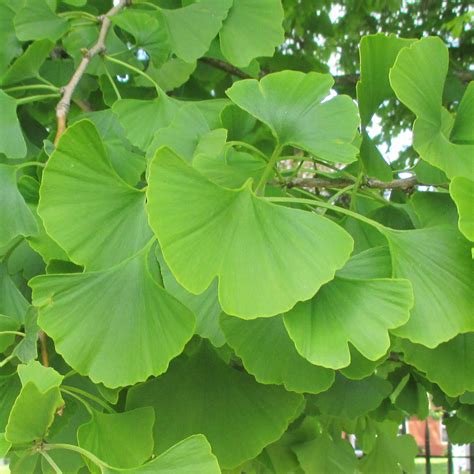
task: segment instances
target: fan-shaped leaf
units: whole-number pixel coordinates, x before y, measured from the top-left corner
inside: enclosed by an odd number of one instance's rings
[[[312,363],[336,369],[348,366],[350,362],[349,341],[364,356],[374,362],[386,353],[390,345],[388,330],[401,326],[408,321],[410,308],[414,304],[411,286],[407,280],[381,279],[352,279],[337,277],[327,284],[310,300],[297,305],[285,315],[285,324],[289,334],[295,343],[298,352]]]
[[[434,349],[430,349],[418,344],[414,344],[407,341],[403,341],[402,348],[407,362],[426,374],[427,378],[433,382],[437,383],[445,393],[452,397],[458,396],[462,394],[466,391],[474,390],[474,333],[468,333],[466,334],[460,334],[447,342],[442,343]]]
[[[39,276],[30,281],[35,306],[39,307],[39,325],[54,340],[57,351],[62,354],[67,363],[81,374],[88,375],[95,383],[102,382],[109,387],[115,387],[129,385],[145,380],[151,375],[159,375],[167,369],[170,360],[179,354],[194,332],[194,317],[192,313],[154,281],[147,268],[147,248],[135,256],[110,269],[97,272]]]
[[[131,468],[139,466],[145,462],[152,454],[154,445],[153,438],[154,410],[150,407],[142,407],[134,410],[112,414],[106,414],[93,410],[91,419],[88,423],[81,425],[77,431],[77,437],[79,445],[94,454],[103,461],[112,466],[122,468]]]
[[[454,122],[450,114],[442,106],[442,97],[448,66],[448,50],[442,40],[436,37],[428,37],[415,42],[400,52],[390,73],[390,83],[397,96],[417,117],[414,126],[414,147],[423,159],[440,168],[450,177],[461,176],[474,179],[474,145],[460,145],[450,141],[450,133]],[[432,68],[435,63],[437,68]]]
[[[197,294],[205,290],[215,277],[219,276],[219,302],[226,313],[249,319],[274,315],[289,309],[298,301],[310,298],[322,284],[333,278],[335,270],[343,265],[351,251],[352,241],[344,230],[329,220],[316,214],[274,205],[256,196],[247,185],[237,191],[223,188],[209,181],[165,147],[158,151],[151,165],[148,192],[148,208],[151,226],[158,237],[164,258],[178,281],[188,290]],[[188,190],[185,199],[181,192],[182,188]]]
[[[233,102],[269,126],[279,145],[292,145],[307,151],[327,161],[349,163],[355,160],[357,148],[351,144],[356,134],[359,123],[356,106],[348,96],[338,96],[328,101],[321,102],[328,94],[334,82],[331,76],[327,74],[311,73],[307,74],[295,71],[284,71],[267,75],[259,81],[251,79],[236,82],[226,93]]]
[[[15,99],[4,92],[0,89],[0,153],[4,153],[9,158],[15,159],[24,157],[26,154],[26,143],[22,133],[19,121],[16,112],[17,104]]]
[[[469,240],[474,241],[474,181],[461,177],[455,177],[450,184],[450,193],[457,207],[459,215],[459,228],[461,231]]]
[[[120,470],[120,472],[130,472],[134,474],[219,474],[221,472],[216,458],[211,451],[211,447],[206,438],[202,435],[198,434],[189,437],[179,442],[145,465],[128,470]],[[106,474],[117,471],[106,468],[102,471]]]
[[[220,45],[222,52],[228,61],[237,66],[242,67],[248,66],[252,59],[262,56],[272,56],[276,47],[284,41],[284,31],[282,27],[284,12],[280,0],[234,0],[232,6],[220,32]]]
[[[51,156],[43,174],[38,212],[43,220],[47,232],[63,247],[74,262],[86,266],[88,270],[107,268],[124,260],[143,248],[151,237],[144,205],[145,201],[145,193],[130,186],[117,175],[108,158],[101,140],[94,126],[90,121],[84,120],[72,125],[63,135],[56,149]]]
[[[233,468],[254,457],[267,445],[280,438],[290,422],[298,412],[302,399],[300,395],[290,393],[279,387],[260,385],[250,376],[227,366],[209,347],[205,346],[191,358],[182,357],[173,362],[165,375],[130,390],[127,402],[127,407],[154,406],[156,415],[155,432],[156,451],[161,452],[187,436],[197,433],[202,433],[207,437],[222,468]]]
[[[285,329],[281,315],[270,318],[261,318],[250,321],[245,321],[238,318],[228,316],[223,314],[221,318],[221,325],[228,343],[242,360],[247,371],[253,375],[259,383],[272,384],[283,384],[288,390],[298,392],[318,393],[328,389],[334,381],[334,371],[311,364],[298,354]]]
[[[0,239],[0,246],[6,245],[19,235],[26,236],[34,234],[38,231],[34,216],[27,205],[17,186],[17,167],[0,164]]]
[[[434,347],[441,343],[450,339],[459,333],[474,330],[474,322],[472,306],[474,281],[472,277],[473,262],[471,256],[471,246],[454,227],[439,226],[416,230],[400,231],[386,229],[384,233],[388,238],[392,257],[393,275],[397,278],[406,278],[411,282],[414,294],[414,304],[409,321],[404,325],[392,331],[396,334],[429,347]]]
[[[232,0],[199,0],[184,7],[170,10],[164,9],[161,10],[167,29],[172,51],[180,58],[187,62],[191,62],[203,56],[209,48],[212,40],[217,35],[228,12],[232,4]]]

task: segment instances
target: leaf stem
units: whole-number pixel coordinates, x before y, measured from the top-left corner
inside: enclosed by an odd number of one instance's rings
[[[103,473],[105,468],[116,470],[114,468],[103,461],[90,452],[78,446],[73,445],[64,443],[57,443],[53,444],[46,444],[43,446],[43,450],[48,451],[46,450],[63,449],[73,451],[78,453],[82,455],[87,458],[99,467],[100,471]]]
[[[24,85],[12,87],[4,89],[2,90],[5,92],[14,92],[32,90],[36,90],[40,89],[45,90],[51,90],[56,92],[60,92],[58,87],[46,84],[32,84],[30,85]]]
[[[110,413],[115,413],[115,410],[111,407],[105,402],[99,398],[81,389],[79,389],[75,387],[63,385],[61,388],[61,391],[63,388],[69,392],[71,392],[82,396],[88,398],[96,403],[106,410]]]
[[[0,336],[9,335],[16,335],[18,336],[25,337],[25,333],[24,333],[17,331],[0,331]]]
[[[62,12],[58,14],[58,16],[66,18],[71,17],[82,17],[89,20],[93,22],[100,22],[100,20],[95,16],[87,12],[83,11],[70,11],[66,12]]]
[[[5,358],[0,362],[0,368],[4,367],[5,365],[13,359],[14,359],[15,355],[13,353],[11,354]]]
[[[282,203],[286,202],[291,203],[295,203],[306,204],[312,206],[320,207],[340,213],[348,216],[370,225],[375,228],[383,234],[386,228],[386,227],[379,223],[369,218],[358,213],[342,207],[334,205],[324,201],[318,201],[309,199],[301,198],[270,197],[266,197],[265,199],[271,202]]]
[[[107,55],[105,55],[104,58],[109,61],[113,63],[115,63],[124,67],[144,77],[153,84],[155,88],[157,91],[158,95],[160,95],[164,92],[162,90],[156,81],[149,76],[148,74],[141,70],[131,65],[126,62],[122,61]]]
[[[120,93],[106,65],[104,63],[106,75],[111,85],[118,100],[119,100],[122,98]]]
[[[262,195],[264,191],[267,180],[281,153],[283,147],[282,147],[277,140],[274,150],[266,167],[264,170],[256,188],[256,195]]]
[[[46,460],[56,474],[63,474],[62,470],[59,467],[51,457],[49,454],[44,451],[40,451],[41,454]]]
[[[245,142],[239,141],[234,141],[236,140],[227,142],[227,145],[232,146],[239,146],[243,148],[247,148],[249,150],[254,152],[260,156],[268,162],[269,160],[268,156],[260,150],[254,146]]]
[[[46,164],[41,162],[37,162],[29,161],[30,162],[25,162],[18,165],[16,165],[17,170],[32,166],[36,166],[44,168],[46,165]]]
[[[54,94],[34,95],[17,99],[16,100],[17,105],[21,105],[48,99],[56,98],[60,97],[60,96],[59,92]]]
[[[88,413],[92,416],[92,409],[89,403],[83,399],[83,398],[76,394],[62,387],[60,387],[60,391],[65,394],[68,395],[77,400],[82,404]]]

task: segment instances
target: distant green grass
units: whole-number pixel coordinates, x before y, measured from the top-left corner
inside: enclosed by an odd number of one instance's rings
[[[437,458],[431,458],[431,474],[447,474],[448,472],[447,459]],[[425,458],[418,458],[414,461],[416,462],[414,474],[425,474]]]

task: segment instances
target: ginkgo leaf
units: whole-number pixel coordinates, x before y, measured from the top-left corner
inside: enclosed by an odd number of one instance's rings
[[[22,53],[21,43],[16,36],[13,21],[15,14],[15,8],[6,0],[2,0],[0,3],[0,44],[2,44],[2,48],[0,50],[0,78],[8,67],[12,59],[18,56]]]
[[[92,410],[90,421],[80,426],[77,432],[78,445],[92,453],[109,465],[120,468],[133,468],[141,465],[152,455],[154,443],[153,438],[154,412],[150,406],[124,412],[108,414]]]
[[[338,439],[332,439],[327,433],[323,433],[314,439],[302,444],[297,444],[293,448],[305,473],[332,474],[355,474],[357,471],[357,459],[354,450],[348,440]]]
[[[36,233],[38,229],[35,218],[18,189],[17,184],[17,167],[0,164],[0,200],[1,204],[0,209],[0,246],[6,245],[18,236],[28,236]]]
[[[48,40],[39,40],[30,44],[26,50],[13,64],[0,79],[0,84],[4,85],[21,81],[38,76],[38,70],[45,60],[54,46],[54,43]]]
[[[364,456],[359,465],[360,471],[364,474],[380,473],[389,474],[401,474],[404,472],[413,472],[415,468],[414,461],[418,451],[418,447],[414,438],[409,435],[396,436],[398,427],[395,423],[387,423],[391,428],[378,431],[375,444],[371,451]]]
[[[147,150],[147,156],[152,159],[157,149],[163,146],[167,146],[187,161],[191,162],[196,151],[196,149],[201,138],[211,130],[204,116],[198,108],[193,103],[182,107],[178,112],[169,126],[161,128],[155,133],[152,141]]]
[[[400,326],[408,321],[410,308],[413,304],[413,296],[411,286],[407,280],[399,279],[354,279],[338,277],[324,286],[311,300],[297,304],[291,311],[285,314],[285,325],[300,354],[314,364],[336,369],[348,366],[350,362],[349,342],[365,357],[374,362],[386,353],[390,345],[389,330]]]
[[[149,184],[147,194],[150,223],[159,240],[164,259],[179,283],[195,295],[202,292],[219,276],[219,301],[225,313],[249,319],[274,315],[289,310],[296,302],[310,298],[324,283],[333,278],[335,271],[345,263],[352,249],[352,240],[344,230],[329,220],[314,213],[274,205],[255,195],[248,185],[236,190],[227,189],[212,183],[168,149],[159,149],[150,167]],[[182,188],[188,190],[184,198],[181,192]]]
[[[357,148],[352,143],[357,131],[359,120],[356,107],[351,98],[347,96],[337,96],[330,100],[322,102],[329,93],[334,81],[329,74],[310,73],[306,74],[298,71],[284,71],[276,73],[269,74],[259,81],[252,79],[237,81],[226,93],[234,103],[254,116],[270,128],[279,146],[290,145],[303,149],[322,159],[332,162],[350,163],[356,159]]]
[[[142,150],[146,150],[153,138],[156,131],[161,128],[169,125],[176,114],[180,107],[179,102],[161,93],[157,99],[150,100],[125,99],[116,101],[113,105],[113,111],[117,116],[127,136],[131,143]]]
[[[283,384],[287,390],[303,393],[317,393],[327,390],[332,384],[334,380],[334,371],[311,364],[298,354],[293,343],[286,332],[281,315],[270,318],[261,318],[249,321],[245,321],[239,318],[222,315],[221,317],[221,323],[227,342],[241,359],[247,371],[254,376],[258,382],[268,384]]]
[[[225,337],[219,325],[219,316],[222,312],[217,295],[217,285],[214,281],[205,292],[195,295],[189,292],[178,283],[162,258],[161,253],[158,257],[160,264],[161,274],[165,289],[193,312],[196,317],[196,324],[195,333],[204,338],[209,339],[214,346],[219,347],[225,344]]]
[[[455,177],[450,184],[450,193],[457,207],[459,216],[459,229],[469,240],[474,241],[474,181],[461,177]]]
[[[388,239],[392,258],[393,274],[394,278],[406,278],[412,283],[414,297],[414,303],[409,321],[405,325],[393,330],[395,334],[431,348],[452,338],[460,332],[474,330],[474,319],[472,315],[472,302],[474,281],[472,277],[473,262],[471,256],[471,245],[454,227],[438,226],[423,229],[402,231],[385,229],[384,233]]]
[[[54,421],[56,411],[63,403],[59,389],[63,377],[52,368],[46,368],[36,361],[32,361],[27,366],[19,366],[18,372],[21,380],[22,388],[12,407],[6,428],[5,435],[6,439],[13,444],[27,443],[36,440],[43,439],[48,429]]]
[[[230,147],[226,152],[219,155],[198,154],[194,158],[193,163],[193,167],[199,171],[213,182],[221,186],[231,188],[241,188],[251,177],[255,187],[263,173],[267,165],[266,161],[249,153],[237,151]]]
[[[7,266],[0,262],[0,314],[11,317],[20,323],[24,322],[27,311],[30,305],[26,299],[17,287],[8,272]]]
[[[151,16],[148,12],[126,9],[111,17],[111,21],[124,30],[132,34],[135,39],[135,47],[144,49],[156,66],[163,64],[169,56],[170,48],[168,41],[168,37],[162,17]]]
[[[73,124],[63,135],[56,149],[51,156],[44,171],[41,185],[38,212],[42,219],[47,233],[63,247],[73,262],[85,266],[89,270],[107,268],[122,261],[134,254],[145,246],[151,237],[145,210],[145,193],[128,185],[117,175],[108,158],[101,140],[94,126],[90,121],[85,120]]]
[[[17,103],[15,99],[4,92],[0,89],[0,153],[4,153],[9,158],[15,159],[24,157],[27,151],[26,144],[17,115]]]
[[[361,39],[359,48],[360,58],[360,79],[356,86],[358,103],[361,117],[362,124],[366,126],[370,123],[372,116],[383,101],[393,97],[393,91],[390,86],[389,77],[389,71],[401,49],[411,44],[415,40],[399,38],[394,35],[387,35],[379,33],[365,36]]]
[[[127,407],[152,406],[155,410],[155,450],[159,453],[171,446],[178,441],[193,434],[201,433],[206,436],[221,466],[228,469],[233,468],[254,457],[267,445],[279,439],[299,410],[303,398],[298,394],[286,392],[283,388],[258,384],[251,376],[226,365],[206,344],[190,358],[183,356],[172,363],[169,370],[162,376],[130,390],[127,401]]]
[[[195,2],[187,4],[181,8],[161,10],[168,33],[172,51],[180,58],[187,62],[191,62],[203,56],[208,50],[213,39],[221,29],[222,23],[226,16],[232,4],[232,0],[199,0]]]
[[[335,382],[330,389],[317,395],[312,396],[312,401],[319,409],[323,414],[338,417],[354,419],[376,409],[389,394],[392,388],[391,384],[387,381],[375,375],[369,377],[361,380],[350,380],[337,374]]]
[[[456,113],[456,116],[451,134],[451,138],[458,143],[469,143],[474,144],[474,122],[472,118],[474,115],[474,83],[472,80],[468,85],[465,91]]]
[[[234,0],[232,6],[219,34],[221,51],[229,62],[239,67],[247,67],[252,59],[262,56],[272,56],[276,47],[284,41],[284,30],[282,26],[284,12],[280,0]]]
[[[20,40],[24,41],[42,39],[47,39],[54,41],[63,35],[69,28],[68,22],[56,14],[45,0],[28,0],[18,11],[14,19],[14,23],[17,36]]]
[[[427,378],[433,382],[437,383],[445,393],[452,397],[458,396],[462,394],[466,391],[474,390],[474,372],[472,369],[474,366],[474,333],[468,333],[458,335],[452,339],[432,349],[427,348],[421,345],[403,341],[401,346],[404,353],[404,360],[426,374]],[[454,366],[457,370],[452,370]]]
[[[194,315],[154,281],[147,268],[148,248],[111,269],[95,272],[38,276],[30,281],[35,306],[39,307],[39,326],[54,340],[56,351],[63,356],[67,363],[81,374],[87,375],[96,383],[101,382],[111,388],[129,385],[145,380],[151,375],[158,375],[166,371],[170,360],[179,354],[194,332]]]
[[[146,166],[146,161],[145,157],[134,150],[131,144],[125,137],[125,132],[121,126],[116,115],[112,112],[111,108],[106,110],[93,112],[81,115],[81,119],[86,118],[93,122],[99,133],[108,157],[114,168],[122,179],[133,186],[140,181],[141,176],[145,170]]]
[[[448,69],[448,49],[441,39],[437,37],[428,37],[415,42],[400,52],[390,73],[390,83],[399,100],[415,113],[417,118],[414,125],[414,139],[413,146],[423,159],[435,166],[442,169],[449,177],[463,176],[474,180],[474,145],[464,145],[453,143],[450,139],[450,134],[454,121],[448,111],[442,107],[442,97],[444,84]],[[433,70],[433,64],[438,65]]]
[[[127,470],[121,469],[117,471],[122,472],[129,472],[135,474],[221,474],[221,471],[216,458],[213,454],[210,446],[205,436],[198,434],[189,437],[175,444],[156,458],[144,465]],[[117,472],[115,469],[104,468],[103,473],[106,474]]]

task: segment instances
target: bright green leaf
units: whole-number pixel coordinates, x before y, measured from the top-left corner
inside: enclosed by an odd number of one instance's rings
[[[236,82],[226,93],[234,103],[270,127],[275,138],[280,146],[291,145],[307,151],[327,161],[349,163],[355,160],[357,148],[352,145],[359,123],[356,106],[348,96],[337,96],[329,101],[321,102],[328,94],[334,82],[331,76],[326,74],[312,73],[305,74],[297,71],[284,71],[268,75],[259,81],[251,79]]]
[[[16,236],[27,236],[36,233],[37,227],[35,219],[22,196],[17,187],[17,167],[0,164],[0,200],[1,204],[0,209],[0,245],[5,245],[12,241]]]
[[[191,62],[203,56],[207,51],[213,39],[221,29],[222,23],[226,16],[232,4],[232,0],[199,0],[179,8],[170,10],[165,9],[161,10],[168,33],[172,51],[180,58],[187,62]]]
[[[69,28],[68,22],[59,16],[53,11],[45,0],[27,0],[17,13],[14,19],[14,23],[17,36],[20,40],[25,41],[43,39],[48,39],[54,42],[63,35]]]
[[[71,260],[78,264],[85,265],[89,271],[109,267],[120,262],[134,254],[145,246],[151,237],[144,205],[145,201],[145,193],[130,186],[117,175],[108,158],[101,140],[93,124],[88,121],[81,121],[69,127],[62,137],[56,149],[51,156],[43,174],[38,211],[42,219],[47,232],[65,249]]]
[[[154,100],[145,100],[125,99],[116,101],[113,106],[113,111],[117,116],[130,142],[137,147],[143,150],[147,149],[156,131],[163,127],[169,126],[171,122],[180,106],[179,103],[163,94]]]
[[[44,367],[35,360],[27,365],[19,366],[19,375],[22,384],[22,388],[11,410],[5,434],[6,439],[13,444],[26,443],[35,440],[43,439],[47,431],[53,422],[56,411],[63,403],[59,389],[63,377],[53,369]]]
[[[168,37],[162,17],[156,17],[149,14],[148,12],[126,9],[111,18],[112,22],[117,25],[122,29],[130,33],[136,39],[135,46],[146,51],[155,65],[159,66],[165,62],[169,54],[170,48],[168,41]]]
[[[460,334],[448,341],[441,344],[434,349],[430,349],[418,344],[413,344],[408,341],[403,341],[402,346],[405,361],[425,373],[428,379],[438,384],[445,393],[453,397],[463,394],[465,391],[474,390],[474,373],[472,369],[474,365],[474,333],[469,333],[465,334]]]
[[[328,434],[323,433],[313,440],[305,443],[296,445],[293,449],[295,452],[302,467],[306,473],[330,474],[355,474],[357,471],[357,458],[351,445],[347,440],[339,439],[331,439]]]
[[[224,311],[229,314],[251,319],[256,317],[271,316],[290,309],[296,302],[310,298],[322,284],[333,278],[335,270],[343,265],[351,251],[352,241],[342,229],[327,219],[316,214],[271,204],[256,196],[247,185],[237,190],[226,189],[212,183],[166,148],[158,151],[151,165],[148,192],[148,209],[151,225],[158,237],[164,258],[179,283],[192,293],[199,294],[207,288],[215,277],[219,276],[219,300]],[[182,188],[188,190],[185,199],[181,192]]]
[[[26,299],[16,286],[8,272],[6,265],[0,262],[0,314],[12,317],[20,323],[24,322],[26,313],[28,309],[29,305],[28,301]]]
[[[442,98],[444,83],[448,69],[448,49],[441,39],[436,37],[427,37],[414,43],[400,52],[390,73],[390,83],[399,100],[415,113],[417,117],[414,126],[414,148],[420,154],[421,158],[443,170],[451,178],[457,176],[464,176],[474,180],[474,145],[461,145],[450,142],[450,133],[454,122],[448,111],[442,107]],[[432,68],[435,63],[437,68]]]
[[[300,354],[314,364],[336,369],[348,366],[350,362],[349,341],[364,356],[374,362],[386,353],[390,345],[389,330],[401,326],[409,320],[409,311],[413,303],[412,289],[408,280],[376,279],[352,279],[337,277],[327,284],[310,300],[297,305],[285,315],[285,325]]]
[[[39,40],[30,44],[26,50],[13,64],[0,79],[0,83],[3,85],[20,82],[21,81],[38,76],[38,70],[48,56],[54,45],[54,43],[48,40]]]
[[[298,392],[317,393],[327,390],[332,384],[334,380],[334,372],[310,363],[298,354],[284,327],[282,316],[276,316],[272,318],[261,318],[249,321],[245,321],[239,318],[222,315],[221,320],[221,325],[228,343],[242,360],[247,371],[254,376],[258,382],[266,384],[283,384],[287,390]]]
[[[0,90],[0,153],[4,153],[9,158],[16,159],[25,157],[27,151],[26,144],[17,115],[17,104],[16,100],[7,94]],[[6,169],[3,165],[1,169]],[[12,208],[10,212],[15,211]]]
[[[450,193],[457,207],[459,215],[459,228],[461,231],[469,240],[474,241],[474,181],[461,177],[455,177],[450,184]]]
[[[399,38],[393,35],[377,34],[365,36],[361,39],[359,48],[360,56],[360,79],[356,87],[357,91],[357,95],[362,123],[365,127],[370,123],[372,116],[377,110],[383,101],[393,97],[393,92],[390,86],[389,77],[389,71],[401,49],[411,44],[415,40]]]
[[[280,0],[234,0],[228,15],[219,34],[220,40],[220,46],[223,54],[229,62],[239,67],[248,66],[252,59],[262,56],[273,56],[276,47],[284,41],[284,31],[282,25],[284,13]]]
[[[134,474],[218,474],[221,472],[216,458],[211,451],[211,447],[205,437],[201,434],[197,434],[189,437],[177,443],[164,452],[155,459],[142,466],[128,470],[122,470],[119,472],[130,472]],[[103,474],[108,474],[116,471],[105,468]]]
[[[77,432],[77,437],[79,446],[91,452],[104,462],[112,466],[122,468],[133,468],[141,465],[150,457],[153,451],[153,436],[154,412],[151,407],[144,407],[122,413],[106,414],[93,410],[89,422],[80,426]]]
[[[415,468],[415,457],[418,452],[418,447],[415,440],[412,436],[408,435],[397,436],[396,431],[398,427],[395,424],[391,430],[382,430],[378,432],[375,444],[371,451],[363,457],[360,463],[360,469],[363,474],[383,473],[384,474],[401,474],[404,472],[414,472]]]
[[[422,344],[428,347],[434,347],[462,332],[474,330],[474,320],[472,310],[473,289],[474,281],[472,277],[473,262],[471,256],[471,246],[455,228],[446,226],[439,226],[416,230],[400,231],[386,229],[384,233],[388,239],[392,256],[393,274],[394,278],[406,278],[412,283],[415,301],[409,321],[403,326],[394,330],[395,334],[409,339],[413,342]]]
[[[158,375],[166,371],[170,360],[180,353],[194,332],[194,317],[191,312],[154,281],[147,268],[148,251],[143,251],[135,256],[110,269],[97,272],[39,276],[30,281],[35,306],[39,306],[39,324],[54,341],[56,349],[72,367],[80,373],[88,376],[96,383],[101,382],[110,387],[130,385],[144,380],[151,375]]]
[[[0,50],[0,77],[1,77],[9,65],[12,59],[20,55],[22,52],[21,44],[16,36],[13,21],[15,11],[10,4],[9,0],[0,0],[0,43],[2,46]]]

